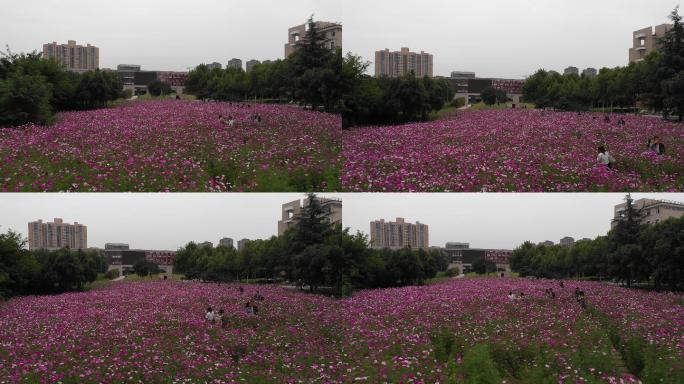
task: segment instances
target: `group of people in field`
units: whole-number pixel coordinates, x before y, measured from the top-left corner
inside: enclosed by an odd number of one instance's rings
[[[223,330],[228,326],[229,320],[227,315],[223,309],[216,311],[210,306],[206,308],[205,318],[206,322],[212,324],[219,324]],[[245,303],[244,308],[245,313],[252,315],[258,315],[259,309],[257,302],[263,302],[265,299],[263,295],[262,296],[258,290],[255,295],[249,300]],[[245,292],[242,286],[236,288],[241,295]]]
[[[578,287],[576,287],[574,293],[575,300],[579,304],[582,309],[586,310],[588,307],[588,305],[585,292]],[[510,301],[515,301],[524,300],[525,296],[524,292],[517,293],[511,290],[507,296]],[[556,300],[557,295],[553,287],[544,289],[544,297],[551,300]],[[559,281],[559,286],[562,290],[566,289],[563,281]]]
[[[220,124],[225,125],[231,127],[236,126],[237,122],[236,118],[231,114],[228,115],[227,118],[222,115],[224,114],[219,114],[218,119]],[[248,119],[254,123],[259,124],[263,121],[262,116],[258,113],[253,113]],[[250,104],[245,104],[247,109],[251,108]],[[230,102],[229,105],[232,106],[233,102]]]
[[[597,147],[598,151],[597,162],[612,171],[617,161],[615,159],[606,148],[603,144]],[[658,155],[665,155],[665,145],[661,142],[661,138],[657,135],[648,139],[647,145],[646,146],[648,151],[655,153]],[[621,117],[617,122],[617,126],[625,126],[626,124],[625,120]],[[610,118],[607,114],[603,120],[607,123],[611,122]]]

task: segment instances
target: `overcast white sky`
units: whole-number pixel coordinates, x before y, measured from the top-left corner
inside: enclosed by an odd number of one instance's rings
[[[408,47],[413,51],[425,51],[434,55],[434,74],[447,75],[454,70],[474,71],[481,77],[523,78],[540,68],[559,70],[571,65],[581,68],[626,65],[633,31],[667,22],[667,17],[679,0],[487,0],[483,1],[461,0],[428,0],[414,1],[392,0],[345,0],[343,9],[344,33],[343,47],[345,52],[351,51],[362,56],[368,61],[374,61],[374,51],[386,48],[397,50],[401,47]]]
[[[0,194],[0,233],[12,229],[27,236],[27,222],[39,219],[46,221],[59,217],[70,223],[77,221],[88,226],[89,247],[103,247],[105,242],[124,242],[135,248],[174,250],[190,241],[210,241],[216,244],[221,237],[230,237],[237,241],[242,238],[267,238],[276,234],[282,204],[305,197],[299,193],[251,194],[124,194],[41,194],[21,193],[17,194]],[[419,221],[429,225],[431,246],[443,246],[447,241],[469,242],[472,247],[513,249],[526,240],[537,242],[548,240],[557,242],[567,234],[577,239],[605,234],[609,229],[614,206],[622,202],[625,194],[469,194],[320,194],[343,199],[343,221],[345,226],[369,234],[370,221],[378,219],[393,220],[398,216],[412,222]],[[679,201],[684,201],[684,194],[633,194],[634,198],[646,197]]]
[[[415,51],[423,50],[435,55],[435,74],[447,75],[453,70],[473,70],[480,76],[523,78],[539,68],[561,70],[571,64],[581,68],[626,65],[633,30],[666,22],[670,12],[677,4],[677,0],[488,0],[484,1],[458,0],[423,0],[419,2],[399,0],[192,0],[98,1],[76,0],[5,0],[0,2],[0,45],[9,44],[13,52],[40,50],[43,43],[54,41],[65,42],[70,39],[101,47],[101,66],[112,68],[121,63],[141,64],[144,69],[183,70],[202,62],[220,61],[224,65],[231,57],[260,60],[282,58],[288,27],[302,23],[314,12],[318,20],[344,22],[344,51],[357,53],[372,62],[376,50],[387,48],[395,50],[405,45]]]
[[[225,65],[233,57],[241,58],[243,63],[252,58],[260,60],[283,58],[288,28],[305,22],[312,13],[317,20],[342,22],[341,1],[321,0],[147,0],[90,1],[84,0],[1,0],[0,5],[0,43],[2,51],[7,44],[14,52],[42,50],[42,44],[54,41],[65,44],[69,39],[84,44],[88,43],[100,47],[100,67],[113,68],[122,63],[139,64],[145,69],[164,70],[185,70],[200,63],[217,61]]]

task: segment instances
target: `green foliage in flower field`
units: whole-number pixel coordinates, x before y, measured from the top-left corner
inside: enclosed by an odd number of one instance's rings
[[[215,381],[238,382],[386,382],[499,383],[522,384],[634,382],[680,384],[684,373],[682,362],[683,308],[676,303],[682,295],[640,291],[597,282],[565,282],[565,289],[552,280],[490,278],[482,279],[451,279],[440,284],[360,291],[344,299],[308,294],[291,288],[274,285],[248,285],[152,280],[111,283],[85,292],[14,298],[0,306],[0,376],[11,382],[166,382],[170,376],[181,382]],[[204,319],[206,308],[223,309],[229,322],[224,326]],[[258,292],[262,297],[257,315],[244,312],[244,304]],[[588,306],[586,310],[575,301],[573,283],[586,292]],[[525,292],[525,299],[509,300],[508,291]],[[552,285],[558,296],[552,299],[543,294]]]
[[[490,349],[488,344],[479,344],[464,354],[461,364],[457,371],[457,377],[459,377],[461,382],[468,384],[496,384],[501,383],[501,376],[495,364],[490,355]]]

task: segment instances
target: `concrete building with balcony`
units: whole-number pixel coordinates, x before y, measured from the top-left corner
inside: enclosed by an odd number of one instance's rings
[[[242,69],[242,60],[238,58],[232,58],[232,59],[228,61],[226,68],[238,69]]]
[[[255,66],[261,64],[259,60],[252,59],[246,62],[246,72],[251,72]]]
[[[640,214],[640,223],[644,225],[649,225],[656,224],[671,218],[680,218],[684,216],[684,203],[672,201],[651,199],[640,199],[633,202],[633,206]],[[614,217],[611,223],[611,227],[614,228],[620,219],[626,213],[627,202],[616,205],[614,209]]]
[[[204,247],[213,248],[213,243],[209,241],[205,241],[197,244],[198,247],[200,248]]]
[[[121,80],[124,87],[129,86],[135,86],[135,73],[141,71],[141,66],[134,64],[118,64],[117,67],[117,73]]]
[[[658,39],[664,37],[667,32],[673,28],[673,24],[662,24],[654,27],[648,27],[633,32],[632,41],[632,48],[629,49],[629,63],[642,61],[652,52],[658,50]]]
[[[88,248],[87,243],[87,226],[74,221],[74,224],[64,223],[61,218],[55,218],[53,222],[44,222],[40,220],[28,223],[28,240],[29,250],[56,250],[64,248],[68,248],[76,250],[85,250]]]
[[[218,62],[213,62],[211,63],[206,65],[209,70],[218,69],[222,69],[222,64]]]
[[[134,273],[134,268],[135,264],[142,260],[146,260],[157,264],[164,274],[170,278],[173,273],[173,263],[176,255],[176,251],[152,250],[130,249],[128,244],[118,243],[105,243],[104,255],[107,261],[109,270],[118,269],[121,276],[122,275]]]
[[[219,244],[219,246],[222,246],[230,248],[234,248],[234,243],[232,238],[226,238],[228,237],[220,239]]]
[[[281,220],[278,221],[278,236],[282,235],[290,228],[297,225],[304,212],[304,210],[309,204],[308,198],[303,200],[305,201],[297,200],[281,205]],[[342,201],[338,199],[316,197],[316,200],[323,211],[323,219],[332,225],[342,225]]]
[[[323,38],[322,41],[323,46],[331,50],[342,48],[342,23],[318,21],[314,23],[316,28]],[[306,23],[304,24],[295,26],[288,29],[288,37],[287,42],[284,47],[284,57],[287,58],[299,48],[302,44],[306,44],[308,40],[309,25]]]
[[[446,256],[449,263],[449,268],[457,268],[463,273],[467,273],[472,271],[472,264],[479,259],[487,260],[493,262],[496,266],[498,271],[505,272],[510,272],[510,258],[513,252],[512,250],[490,249],[470,248],[469,245],[465,246],[458,246],[456,247],[448,245],[454,243],[447,243],[446,248],[440,248],[440,251]]]
[[[42,57],[45,59],[55,60],[67,70],[80,73],[97,69],[99,68],[99,48],[88,44],[85,46],[79,45],[73,40],[68,40],[68,44],[59,44],[55,42],[43,44]]]
[[[450,76],[448,80],[449,80],[456,94],[467,95],[468,93],[468,80],[477,78],[475,72],[457,71],[452,71]]]
[[[142,70],[140,65],[121,64],[117,66],[117,73],[122,81],[125,90],[129,89],[138,95],[147,93],[147,87],[150,82],[157,80],[164,82],[170,85],[172,90],[179,94],[184,93],[184,88],[188,73],[176,71],[158,71]]]
[[[560,240],[559,244],[562,246],[570,246],[574,245],[575,241],[575,239],[571,237],[568,236],[561,239]]]
[[[464,98],[468,104],[475,104],[482,101],[481,95],[484,90],[488,88],[494,88],[504,91],[514,104],[520,103],[522,96],[522,88],[525,82],[524,79],[483,78],[476,77],[474,73],[470,72],[472,75],[462,75],[467,72],[453,72],[452,77],[446,78],[455,94],[454,98]]]
[[[547,240],[548,241],[541,242],[537,245],[543,245],[549,247],[555,246],[555,243],[553,241]]]
[[[433,77],[433,55],[422,51],[420,53],[412,52],[407,47],[403,47],[398,51],[392,51],[386,49],[375,52],[375,77],[400,77],[412,73],[417,77],[421,78],[425,76]]]
[[[415,249],[429,249],[429,230],[428,226],[419,222],[414,223],[406,222],[404,218],[396,218],[395,222],[389,221],[387,222],[383,219],[370,222],[370,237],[371,247],[377,249],[400,249],[408,247]]]

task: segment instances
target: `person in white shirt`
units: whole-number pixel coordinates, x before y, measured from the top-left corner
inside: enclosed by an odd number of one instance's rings
[[[604,146],[599,146],[598,149],[597,163],[604,165],[609,169],[613,170],[613,165],[616,161],[611,155],[605,148]]]
[[[207,310],[205,317],[205,319],[209,322],[214,323],[216,317],[212,307],[208,307]]]

